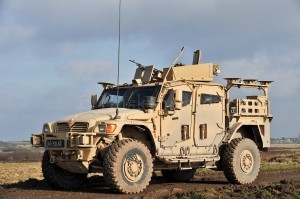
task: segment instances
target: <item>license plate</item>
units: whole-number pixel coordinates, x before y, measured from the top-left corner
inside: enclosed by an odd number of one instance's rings
[[[64,140],[47,140],[46,143],[46,147],[51,148],[63,148],[64,146]]]

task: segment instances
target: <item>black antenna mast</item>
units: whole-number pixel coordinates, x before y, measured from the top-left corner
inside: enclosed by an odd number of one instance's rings
[[[120,65],[120,46],[121,30],[121,0],[119,0],[119,24],[118,41],[118,62],[117,79],[117,103],[116,114],[114,118],[115,119],[120,119],[119,112],[118,107],[119,109],[119,77],[120,69],[119,71]]]

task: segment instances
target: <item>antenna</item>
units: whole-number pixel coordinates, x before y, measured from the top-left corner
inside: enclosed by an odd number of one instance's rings
[[[182,54],[185,48],[183,47],[182,47],[178,55],[171,65],[168,69],[165,76],[163,80],[162,86],[162,88],[164,84],[167,79],[167,77],[170,71],[175,65]],[[173,74],[174,76],[176,75],[174,74]]]
[[[178,60],[181,56],[184,51],[185,47],[184,49],[184,46],[183,46],[180,51],[178,55],[171,65],[168,69],[166,73],[161,86],[159,94],[160,93],[161,93],[162,90],[164,85],[167,80],[167,77],[171,69],[172,68],[173,68]],[[157,103],[159,99],[158,97],[157,101]]]
[[[121,30],[121,0],[119,0],[119,19],[118,40],[118,61],[117,78],[117,103],[116,114],[114,118],[115,119],[120,119],[119,112],[118,107],[119,109],[119,77],[120,69],[119,71],[120,67],[120,46]]]
[[[178,55],[171,65],[170,69],[171,68],[176,64],[176,63],[182,54],[185,48],[183,47],[185,46],[183,46],[180,51]]]

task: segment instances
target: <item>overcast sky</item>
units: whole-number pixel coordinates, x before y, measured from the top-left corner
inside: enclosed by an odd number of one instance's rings
[[[212,62],[220,65],[221,73],[216,80],[225,84],[224,77],[239,77],[275,81],[270,88],[271,110],[274,119],[272,125],[272,137],[296,137],[299,133],[300,113],[300,0],[250,0],[186,0],[122,0],[121,82],[131,82],[136,66],[127,61],[133,58],[145,65],[154,64],[160,69],[171,64],[183,45],[186,49],[180,61],[187,64],[191,64],[193,51],[202,49],[202,62]],[[90,94],[102,92],[98,81],[116,82],[118,25],[118,0],[0,0],[0,140],[29,140],[31,132],[40,132],[44,122],[56,120],[64,116],[90,109]]]

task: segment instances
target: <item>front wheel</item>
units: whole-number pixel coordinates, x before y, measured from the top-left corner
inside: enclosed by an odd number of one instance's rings
[[[126,139],[118,141],[114,141],[109,148],[103,162],[104,172],[104,176],[109,185],[111,189],[117,192],[129,194],[138,193],[143,191],[148,185],[151,179],[153,170],[152,156],[149,150],[145,145],[138,141],[131,139]]]
[[[81,186],[86,179],[87,178],[87,174],[83,174],[71,173],[61,168],[55,164],[54,163],[50,163],[50,156],[48,151],[45,151],[42,161],[42,171],[44,178],[48,184],[54,188],[61,189],[66,189],[70,190],[71,189],[75,189]]]
[[[237,138],[232,140],[225,148],[222,155],[222,163],[225,176],[230,183],[239,184],[248,184],[253,182],[257,178],[260,168],[260,154],[257,145],[251,140],[246,138],[246,139]]]

